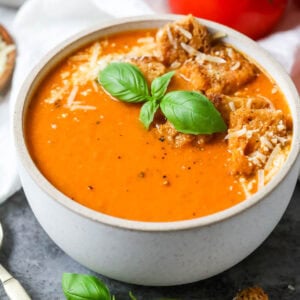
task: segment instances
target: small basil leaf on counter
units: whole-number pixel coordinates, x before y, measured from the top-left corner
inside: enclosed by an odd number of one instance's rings
[[[81,274],[65,273],[64,272],[62,280],[62,286],[64,294],[67,300],[111,300],[111,296],[109,290],[104,283],[97,278],[93,276],[85,275]]]
[[[154,79],[151,84],[151,93],[153,98],[157,100],[158,100],[162,98],[166,92],[171,79],[175,73],[175,71],[172,71]]]
[[[135,66],[129,63],[119,62],[112,62],[104,69],[99,73],[98,77],[98,81],[107,92],[119,100],[132,103],[142,102],[148,100],[150,97],[147,83],[143,75],[139,69]]]
[[[174,126],[179,132],[190,134],[209,134],[226,131],[227,127],[223,119],[218,111],[210,101],[202,94],[198,92],[182,91],[174,91],[165,95],[161,101],[160,106],[162,111],[166,117]]]
[[[131,300],[137,300],[137,299],[130,290],[129,292],[129,296]]]
[[[147,129],[148,129],[151,123],[152,123],[156,112],[159,107],[159,104],[154,100],[150,100],[143,104],[143,105],[141,108],[139,119]]]

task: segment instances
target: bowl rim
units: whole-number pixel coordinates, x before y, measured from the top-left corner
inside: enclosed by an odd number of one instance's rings
[[[289,154],[284,164],[281,169],[266,186],[247,199],[235,205],[224,210],[210,215],[192,219],[167,222],[149,222],[123,219],[95,211],[80,204],[65,195],[49,182],[39,170],[31,158],[26,145],[24,133],[25,105],[28,102],[27,95],[40,74],[53,59],[65,50],[78,43],[88,36],[99,33],[104,29],[116,27],[120,28],[119,32],[122,32],[122,26],[129,23],[136,25],[145,22],[168,22],[176,20],[183,17],[182,15],[166,14],[160,15],[149,15],[134,17],[122,18],[115,20],[102,22],[87,29],[81,31],[71,37],[60,43],[45,55],[40,61],[30,72],[19,91],[14,108],[13,115],[13,127],[14,143],[17,154],[19,164],[23,165],[31,178],[39,188],[47,194],[52,200],[82,217],[101,224],[128,230],[158,232],[188,230],[198,227],[203,227],[218,223],[233,217],[244,212],[253,206],[258,204],[275,189],[280,182],[286,177],[290,170],[296,163],[300,148],[300,102],[298,93],[292,81],[281,65],[265,50],[254,41],[242,34],[228,27],[205,19],[197,18],[201,23],[213,30],[221,31],[243,43],[255,48],[258,54],[263,56],[267,64],[271,64],[277,71],[281,73],[282,80],[288,87],[292,95],[295,102],[295,111],[293,119],[293,138]],[[247,56],[252,57],[250,53],[245,53]],[[50,70],[58,64],[56,63]]]

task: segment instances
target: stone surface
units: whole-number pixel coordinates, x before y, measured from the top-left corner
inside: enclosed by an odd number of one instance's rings
[[[128,292],[131,290],[138,300],[152,300],[170,297],[179,299],[216,300],[231,300],[239,289],[254,285],[260,285],[269,295],[271,300],[291,300],[300,299],[300,183],[298,183],[291,202],[282,220],[266,241],[251,255],[242,262],[229,270],[215,277],[196,283],[174,287],[145,287],[126,284],[97,275],[105,282],[116,296],[116,300],[122,300],[129,299]],[[70,258],[53,243],[38,223],[29,207],[26,198],[21,190],[0,207],[0,218],[5,235],[3,246],[0,253],[0,261],[25,287],[33,300],[55,300],[64,299],[61,287],[61,277],[64,272],[94,274]],[[0,300],[7,300],[3,290],[0,285]]]

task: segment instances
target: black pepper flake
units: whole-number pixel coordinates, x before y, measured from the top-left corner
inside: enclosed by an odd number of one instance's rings
[[[165,138],[163,136],[159,138],[159,141],[164,142],[165,140]]]
[[[190,166],[186,169],[191,170],[191,167]]]
[[[119,159],[123,158],[119,155],[119,156],[116,157]]]
[[[101,122],[100,121],[96,121],[96,125],[99,125]]]
[[[161,159],[165,159],[164,155],[163,157],[162,155]]]
[[[56,108],[60,108],[62,105],[60,100],[58,100],[54,102],[55,109]]]
[[[91,185],[89,185],[88,188],[89,190],[93,190],[95,188]]]
[[[146,172],[142,171],[140,173],[139,171],[138,177],[143,178],[147,175],[144,173]]]
[[[162,178],[167,178],[167,175],[163,175]]]

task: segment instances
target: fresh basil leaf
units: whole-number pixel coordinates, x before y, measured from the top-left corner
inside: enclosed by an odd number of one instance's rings
[[[139,119],[147,129],[148,129],[151,123],[152,123],[156,112],[159,107],[159,106],[158,102],[154,100],[150,100],[143,104],[143,105],[141,108]]]
[[[109,290],[104,283],[97,278],[93,276],[85,275],[81,274],[65,273],[64,272],[62,280],[62,286],[64,294],[67,300],[111,300],[111,296]]]
[[[101,71],[98,76],[98,81],[108,93],[119,100],[132,103],[143,102],[150,98],[149,93],[148,86],[146,81],[143,75],[139,69],[135,66],[129,63],[119,62],[114,62],[109,64],[106,68]]]
[[[154,79],[151,84],[151,93],[153,98],[157,100],[161,99],[164,95],[166,92],[166,91],[171,79],[175,73],[175,71],[172,71]]]
[[[137,300],[137,299],[130,290],[129,295],[130,299],[133,300]]]
[[[227,127],[221,115],[211,102],[202,94],[198,92],[182,91],[174,91],[165,95],[161,101],[160,106],[162,111],[166,117],[174,126],[179,132],[190,134],[211,134],[217,132],[221,132],[226,131]]]

